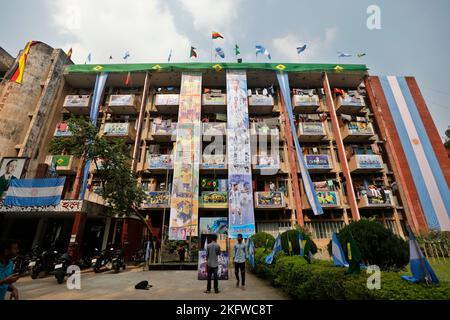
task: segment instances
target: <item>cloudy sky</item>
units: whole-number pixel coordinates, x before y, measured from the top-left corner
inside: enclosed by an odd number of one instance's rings
[[[368,53],[364,58],[351,57],[340,61],[348,63],[366,63],[373,75],[412,75],[416,77],[441,135],[450,124],[450,44],[448,40],[450,29],[450,1],[446,0],[290,0],[112,0],[19,0],[15,1],[1,0],[0,23],[0,45],[15,56],[28,40],[40,40],[52,46],[67,50],[72,46],[74,63],[84,63],[88,54],[92,52],[92,63],[108,63],[111,54],[113,63],[123,63],[123,55],[128,49],[131,55],[127,62],[165,62],[169,52],[172,48],[172,62],[189,62],[189,49],[191,45],[198,47],[199,61],[210,61],[212,42],[210,38],[211,31],[218,31],[226,38],[215,40],[215,45],[225,48],[226,61],[234,61],[233,48],[235,43],[239,43],[244,61],[255,61],[254,46],[260,44],[268,48],[274,62],[314,62],[339,63],[336,52],[342,51],[354,54],[361,52]],[[367,28],[367,8],[371,5],[377,5],[381,11],[381,29],[371,30]],[[295,47],[306,43],[309,48],[299,57],[296,53]]]

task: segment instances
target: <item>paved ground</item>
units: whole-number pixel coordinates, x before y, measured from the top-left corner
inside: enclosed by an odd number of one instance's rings
[[[141,300],[150,299],[154,300],[163,299],[184,299],[201,300],[205,299],[222,300],[232,299],[237,300],[258,299],[262,300],[269,299],[277,300],[290,298],[280,290],[273,287],[267,282],[247,272],[247,280],[246,291],[235,287],[234,275],[230,280],[218,282],[221,293],[205,294],[206,281],[198,281],[196,271],[142,271],[142,269],[128,269],[118,274],[107,272],[96,274],[92,272],[82,273],[81,278],[81,290],[68,290],[65,284],[58,285],[55,278],[51,276],[44,278],[33,280],[28,276],[20,279],[17,283],[20,293],[20,298],[26,300],[41,299],[45,300],[62,299],[132,299]],[[134,290],[134,284],[146,279],[153,287],[148,290]]]

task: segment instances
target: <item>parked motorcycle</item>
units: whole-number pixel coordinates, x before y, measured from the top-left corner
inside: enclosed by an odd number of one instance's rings
[[[31,279],[37,279],[40,273],[43,272],[45,276],[54,270],[54,262],[59,253],[55,249],[51,248],[51,249],[44,251],[40,254],[36,253],[33,257],[28,266],[31,268]]]
[[[112,268],[111,259],[111,255],[110,253],[113,249],[100,251],[97,247],[96,249],[95,247],[94,256],[91,261],[92,268],[93,268],[95,273],[99,273],[102,269],[106,269],[105,268],[110,270]]]
[[[59,255],[55,260],[54,265],[54,274],[58,284],[62,284],[67,274],[67,270],[68,268],[71,263],[71,259],[67,252],[63,254]]]
[[[114,272],[120,272],[121,267],[124,271],[126,269],[124,249],[118,249],[116,250],[115,250],[111,258],[112,269],[116,271]]]
[[[21,275],[25,274],[29,269],[29,265],[30,255],[28,254],[24,255],[19,255],[12,259],[12,260],[14,264],[14,273]]]

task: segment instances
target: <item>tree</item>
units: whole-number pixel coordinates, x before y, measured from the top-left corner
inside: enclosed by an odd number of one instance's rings
[[[49,151],[53,154],[69,154],[82,159],[83,167],[91,160],[96,168],[96,175],[99,179],[101,184],[101,195],[104,201],[106,208],[106,213],[111,216],[128,217],[134,215],[140,219],[151,234],[151,228],[147,221],[139,212],[139,208],[145,199],[146,195],[138,181],[135,173],[131,171],[131,150],[130,146],[126,144],[124,139],[106,139],[105,137],[98,135],[98,128],[91,122],[83,118],[73,116],[67,121],[69,129],[72,134],[71,136],[62,138],[55,138],[50,142]]]
[[[446,149],[450,149],[450,125],[445,132],[445,140],[444,145]]]

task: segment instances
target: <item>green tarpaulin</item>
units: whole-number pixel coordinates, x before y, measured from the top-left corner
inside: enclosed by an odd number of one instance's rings
[[[124,72],[155,71],[164,71],[168,72],[173,71],[200,70],[214,70],[219,71],[228,69],[265,70],[295,72],[349,72],[353,71],[360,72],[368,71],[367,65],[359,64],[319,64],[297,63],[158,63],[144,63],[142,64],[78,64],[70,65],[66,67],[65,73],[84,73],[107,72],[115,72],[119,73]],[[336,65],[344,69],[340,70],[338,67],[336,71]]]

